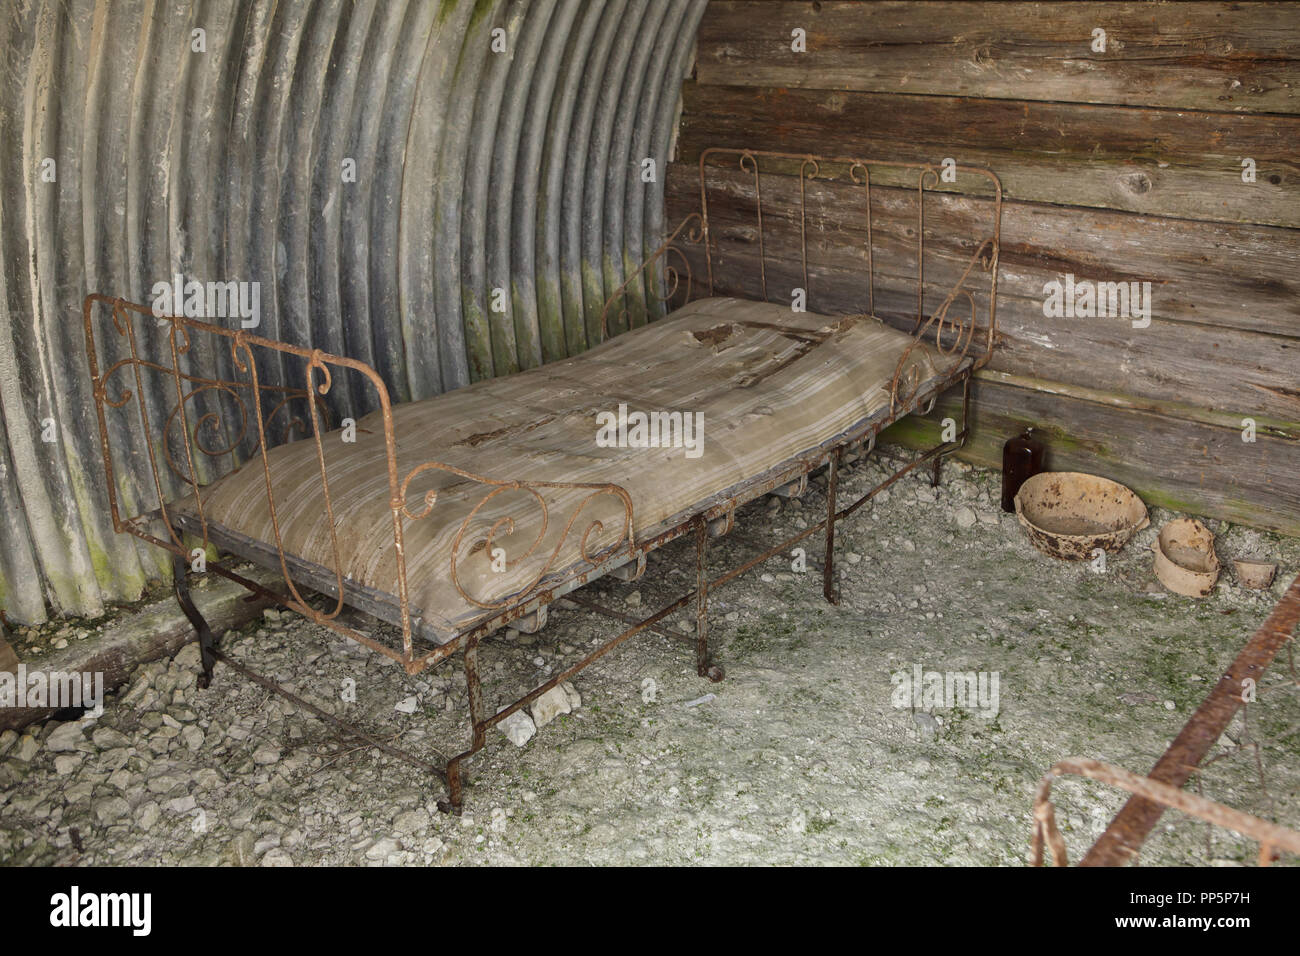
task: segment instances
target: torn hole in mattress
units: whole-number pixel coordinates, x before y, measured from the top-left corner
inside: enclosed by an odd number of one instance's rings
[[[688,343],[695,347],[706,346],[711,347],[715,354],[732,346],[723,344],[733,338],[738,329],[734,323],[723,323],[707,329],[690,330],[687,334]]]
[[[511,436],[526,434],[549,423],[555,419],[555,415],[546,415],[538,419],[504,426],[494,430],[472,434],[454,443],[456,445],[467,445],[471,447],[476,447],[483,443]]]

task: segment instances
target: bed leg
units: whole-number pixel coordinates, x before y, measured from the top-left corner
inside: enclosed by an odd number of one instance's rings
[[[185,615],[195,629],[199,642],[202,670],[197,683],[201,689],[210,686],[214,662],[212,651],[215,643],[209,624],[194,604],[188,586],[187,575],[189,568],[183,555],[173,554],[173,588],[177,601]]]
[[[715,683],[721,681],[724,676],[722,668],[715,664],[711,664],[709,659],[707,610],[708,580],[705,560],[707,552],[708,535],[708,524],[702,515],[696,518],[697,583],[696,596],[696,641],[697,673]]]
[[[964,447],[967,439],[969,424],[969,412],[971,392],[971,377],[968,373],[962,381],[961,429],[957,440],[951,444],[954,450]],[[940,486],[942,465],[945,455],[940,454],[933,459],[931,486],[936,487]]]
[[[840,603],[840,595],[834,587],[834,542],[835,522],[837,511],[837,498],[838,472],[842,454],[842,447],[836,449],[830,458],[828,473],[827,494],[826,540],[823,567],[823,591],[825,599],[834,606]]]
[[[446,778],[448,789],[448,797],[444,800],[439,800],[437,805],[440,812],[459,816],[463,809],[463,788],[460,767],[461,757],[457,756],[449,761],[446,766]]]
[[[439,811],[459,815],[463,808],[463,782],[461,770],[461,762],[481,749],[485,744],[486,730],[483,707],[482,688],[478,665],[479,640],[472,637],[467,644],[464,653],[464,661],[468,695],[471,729],[471,741],[469,749],[450,759],[446,766],[446,776],[448,788],[448,798],[438,803]]]

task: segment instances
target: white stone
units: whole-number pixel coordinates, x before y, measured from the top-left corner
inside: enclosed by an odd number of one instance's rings
[[[157,802],[151,801],[141,806],[136,812],[136,820],[139,828],[146,831],[151,830],[161,816],[161,809]]]
[[[112,728],[106,726],[97,728],[92,734],[92,739],[96,746],[103,750],[108,750],[130,746],[131,742],[126,735]]]
[[[150,792],[161,795],[169,794],[187,785],[188,780],[180,774],[164,771],[150,778],[146,785]]]
[[[561,714],[570,714],[572,709],[567,696],[561,686],[556,686],[548,691],[533,702],[530,709],[534,726],[538,728],[544,727]]]
[[[399,846],[396,840],[390,837],[385,837],[375,841],[366,851],[365,855],[369,860],[376,861],[383,861],[398,851]]]
[[[976,513],[968,506],[963,505],[954,510],[954,518],[959,528],[966,529],[970,528],[976,523],[977,519]]]
[[[57,727],[49,736],[46,741],[46,749],[53,752],[65,752],[76,751],[85,739],[82,726],[76,722],[66,722]]]
[[[396,815],[392,826],[396,832],[403,834],[417,834],[427,829],[429,822],[429,813],[423,808],[418,808],[411,810],[404,811]]]
[[[100,823],[106,825],[114,823],[129,816],[131,812],[130,806],[124,798],[113,796],[96,802],[94,806],[94,814]]]
[[[39,750],[39,745],[35,739],[31,734],[25,734],[20,739],[17,747],[13,754],[14,759],[24,762],[29,762],[36,754]]]
[[[179,668],[188,670],[200,668],[201,660],[201,653],[197,641],[188,644],[178,652],[173,661]]]
[[[281,837],[277,834],[272,833],[264,835],[257,840],[254,846],[254,855],[260,856],[267,852],[280,846],[281,842]]]
[[[531,717],[521,710],[512,714],[498,725],[502,733],[513,743],[518,747],[523,747],[536,734],[536,727]]]
[[[196,798],[191,794],[183,797],[176,798],[169,801],[166,806],[169,811],[176,813],[188,813],[196,808]]]
[[[66,754],[61,754],[54,759],[55,772],[63,777],[72,773],[81,765],[83,758],[81,754]]]
[[[412,714],[416,711],[418,702],[416,696],[409,696],[398,702],[395,706],[394,711],[405,714]]]

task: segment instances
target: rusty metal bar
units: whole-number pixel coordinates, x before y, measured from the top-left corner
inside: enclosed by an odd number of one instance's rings
[[[1280,649],[1290,638],[1300,621],[1300,576],[1297,576],[1269,616],[1251,638],[1148,775],[1152,781],[1175,788],[1183,786],[1227,728],[1243,701],[1244,681],[1251,680],[1257,683]],[[1162,816],[1166,806],[1134,790],[1135,795],[1129,799],[1080,863],[1085,866],[1116,866],[1129,862],[1136,857],[1144,840]]]
[[[1260,865],[1269,865],[1277,848],[1300,855],[1300,832],[1261,819],[1180,789],[1181,785],[1171,785],[1148,776],[1142,777],[1115,766],[1087,758],[1068,758],[1054,765],[1040,781],[1036,791],[1033,813],[1034,823],[1030,861],[1033,866],[1042,866],[1044,843],[1050,848],[1054,866],[1068,866],[1068,856],[1064,840],[1055,824],[1053,804],[1050,799],[1051,787],[1056,777],[1068,774],[1083,776],[1125,789],[1134,794],[1133,798],[1158,807],[1161,813],[1169,806],[1208,822],[1253,838],[1260,844]]]
[[[570,594],[560,600],[560,604],[566,604],[578,608],[590,611],[620,622],[631,625],[640,623],[641,619],[574,594]],[[675,640],[694,640],[693,637],[657,624],[646,629]]]
[[[173,588],[176,599],[186,617],[195,629],[200,650],[201,670],[197,683],[200,689],[205,689],[210,685],[214,663],[213,651],[215,640],[210,627],[193,602],[188,586],[187,569],[184,557],[178,554],[173,554]]]
[[[355,726],[323,710],[279,684],[250,669],[217,648],[213,648],[211,652],[214,658],[265,689],[289,700],[295,704],[350,735],[362,740],[370,746],[390,756],[404,761],[445,781],[447,776],[442,769],[407,752],[384,742],[366,733]]]
[[[708,631],[707,608],[709,585],[706,566],[708,538],[708,525],[702,516],[697,516],[695,523],[696,567],[696,654],[697,672],[701,677],[709,675]]]
[[[820,171],[820,167],[816,159],[810,156],[804,159],[800,167],[799,175],[801,263],[804,293],[806,297],[809,290],[809,281],[807,247],[807,221],[806,180],[816,178]]]
[[[838,475],[842,454],[842,448],[837,448],[831,456],[828,470],[826,531],[825,552],[823,566],[823,593],[826,600],[834,605],[839,603],[839,596],[834,587],[834,539],[838,484]]]

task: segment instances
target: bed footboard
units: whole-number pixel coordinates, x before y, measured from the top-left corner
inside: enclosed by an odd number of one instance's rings
[[[427,489],[432,472],[446,473],[481,487],[456,531],[446,574],[464,600],[484,612],[477,628],[497,626],[544,606],[545,592],[563,578],[561,560],[575,542],[583,564],[574,574],[634,556],[633,502],[620,485],[506,479],[481,475],[442,461],[407,462],[399,458],[391,401],[382,378],[366,363],[269,339],[184,316],[158,315],[150,307],[95,293],[82,302],[85,337],[113,526],[176,556],[250,584],[223,566],[205,562],[208,549],[222,548],[280,569],[285,590],[276,600],[312,620],[400,661],[413,674],[455,651],[455,642],[428,647],[430,633],[420,627],[424,608],[412,607],[407,580],[406,534],[411,525],[434,514],[439,492]],[[342,559],[324,436],[333,429],[339,408],[353,429],[364,412],[382,427],[387,511],[391,513],[394,579],[365,585],[352,579]],[[296,439],[314,441],[316,473],[303,479],[318,482],[329,529],[332,561],[315,566],[286,550],[269,454],[275,446]],[[272,532],[270,541],[243,541],[205,514],[203,488],[242,466],[261,469]],[[531,540],[502,550],[501,568],[522,575],[523,584],[505,595],[479,593],[463,573],[468,561],[489,560],[516,531],[516,524],[539,530]],[[348,604],[378,616],[401,628],[398,648],[345,625],[339,617]],[[620,517],[616,528],[591,517],[590,503],[612,497]],[[96,306],[111,309],[111,335],[96,341]],[[368,408],[351,397],[359,393],[338,384],[346,374],[358,377],[369,399]],[[320,610],[300,591],[300,581],[329,596],[329,604]],[[529,512],[501,513],[506,493],[520,495]],[[567,503],[557,514],[556,498]]]

